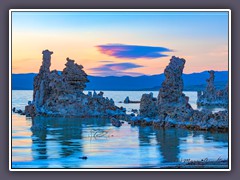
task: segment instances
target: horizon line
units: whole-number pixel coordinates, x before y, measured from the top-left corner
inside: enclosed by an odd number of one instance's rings
[[[108,76],[97,75],[87,74],[87,76],[100,77],[127,77],[125,76],[130,77],[134,77],[147,76],[151,76],[164,74],[164,72],[157,74],[144,74],[135,76],[127,75],[120,75],[122,76],[114,75],[106,75]],[[29,72],[25,73],[12,73],[12,75],[28,74],[37,74],[40,72]],[[184,73],[182,74],[187,75],[197,73],[201,73],[209,71],[211,71],[210,69],[208,70],[200,71],[200,72]],[[214,72],[229,72],[229,70],[214,70]],[[63,71],[57,70],[58,72],[62,72]]]

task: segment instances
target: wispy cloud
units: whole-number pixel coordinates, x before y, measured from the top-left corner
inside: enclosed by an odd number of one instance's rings
[[[127,63],[114,63],[101,65],[97,67],[93,68],[90,68],[91,72],[92,70],[93,72],[92,74],[104,76],[113,76],[111,75],[117,76],[130,75],[135,76],[142,75],[142,73],[130,72],[126,71],[128,70],[137,68],[144,67],[144,66],[133,63],[125,62]]]
[[[106,45],[100,45],[96,46],[101,53],[118,58],[127,58],[131,59],[144,58],[149,58],[147,59],[164,57],[169,56],[165,54],[162,53],[170,52],[174,51],[173,50],[163,47],[144,46],[137,45],[133,45],[115,44],[108,44]]]
[[[228,47],[226,46],[220,46],[218,47],[217,47],[208,53],[209,56],[218,57],[227,57],[228,55]]]
[[[106,60],[102,60],[98,62],[105,63],[111,63],[115,61]]]

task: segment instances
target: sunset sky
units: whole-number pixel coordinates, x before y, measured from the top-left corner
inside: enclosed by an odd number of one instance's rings
[[[42,61],[42,51],[46,49],[53,51],[51,69],[62,70],[65,66],[67,56],[77,63],[82,64],[87,74],[98,76],[106,76],[113,75],[118,76],[127,75],[136,76],[144,74],[149,75],[163,73],[164,69],[173,55],[186,59],[184,73],[200,72],[207,70],[228,70],[228,12],[12,12],[12,73],[23,73],[38,72]]]

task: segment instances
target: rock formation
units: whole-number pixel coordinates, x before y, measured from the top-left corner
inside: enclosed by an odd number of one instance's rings
[[[210,71],[208,71],[210,75],[210,77],[205,81],[207,81],[207,85],[205,90],[203,91],[198,91],[198,95],[197,104],[199,106],[228,106],[228,84],[225,89],[220,90],[216,90],[215,86],[214,85],[214,80],[215,78],[214,73],[216,73],[212,70]]]
[[[180,127],[193,129],[200,130],[213,130],[228,131],[228,111],[221,111],[216,113],[212,113],[211,111],[204,109],[202,111],[194,110],[188,102],[189,98],[183,92],[183,81],[182,76],[184,67],[186,60],[173,56],[170,60],[169,65],[165,69],[164,73],[165,79],[159,91],[157,102],[153,100],[152,94],[143,94],[140,104],[140,115],[136,117],[132,117],[129,124],[136,125],[151,125],[155,127]],[[224,95],[228,100],[227,91],[228,87],[223,91],[216,91],[213,84],[214,80],[214,72],[210,70],[210,77],[208,80],[207,91],[208,93],[206,97],[217,97],[217,98]]]
[[[170,59],[170,61],[169,65],[165,68],[164,75],[165,75],[165,79],[159,91],[158,98],[158,107],[159,115],[164,119],[167,115],[171,118],[176,119],[183,121],[187,120],[191,117],[193,110],[189,103],[188,102],[189,98],[183,93],[183,82],[182,75],[185,63],[185,60],[174,56]]]
[[[127,96],[124,101],[124,103],[130,103],[130,100],[128,96]]]
[[[153,93],[149,93],[151,94],[143,94],[141,98],[140,105],[140,110],[139,108],[140,116],[147,117],[156,117],[158,113],[157,104],[157,99],[153,97]]]
[[[126,104],[133,103],[140,103],[140,101],[135,101],[129,100],[131,99],[127,96],[123,102]]]
[[[69,84],[69,87],[73,92],[78,91],[83,91],[86,86],[86,83],[90,81],[87,78],[87,74],[82,70],[84,66],[73,63],[75,61],[68,58],[67,57],[66,69],[65,67],[62,73],[63,79],[63,80]]]
[[[38,111],[40,106],[41,107],[46,99],[49,93],[50,93],[49,91],[50,89],[45,88],[49,86],[49,80],[51,61],[51,56],[53,53],[53,52],[46,50],[42,52],[43,56],[42,66],[40,68],[39,73],[34,79],[34,85],[33,100],[35,103],[35,107],[36,107]]]
[[[61,74],[55,70],[50,72],[51,58],[52,52],[46,49],[43,53],[43,58],[42,65],[39,71],[39,73],[34,79],[34,83],[33,102],[25,107],[25,111],[28,116],[42,115],[51,116],[58,116],[69,117],[73,116],[80,117],[107,116],[125,115],[124,110],[114,105],[114,100],[103,97],[103,91],[97,94],[94,90],[93,96],[90,91],[87,95],[83,93],[84,88],[86,87],[86,83],[90,81],[87,78],[87,74],[83,71],[83,66],[74,63],[74,60],[67,58],[67,62],[65,67]]]
[[[120,122],[121,121],[115,118],[111,118],[111,122],[113,126],[118,127],[122,126],[122,123]]]

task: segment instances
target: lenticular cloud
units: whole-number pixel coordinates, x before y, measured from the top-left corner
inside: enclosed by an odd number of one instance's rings
[[[126,58],[130,59],[145,58],[151,59],[152,58],[159,58],[169,56],[165,54],[162,53],[171,52],[172,52],[172,50],[164,47],[143,46],[137,45],[133,45],[115,44],[108,44],[106,45],[98,45],[97,47],[100,52],[104,54],[118,58]]]

